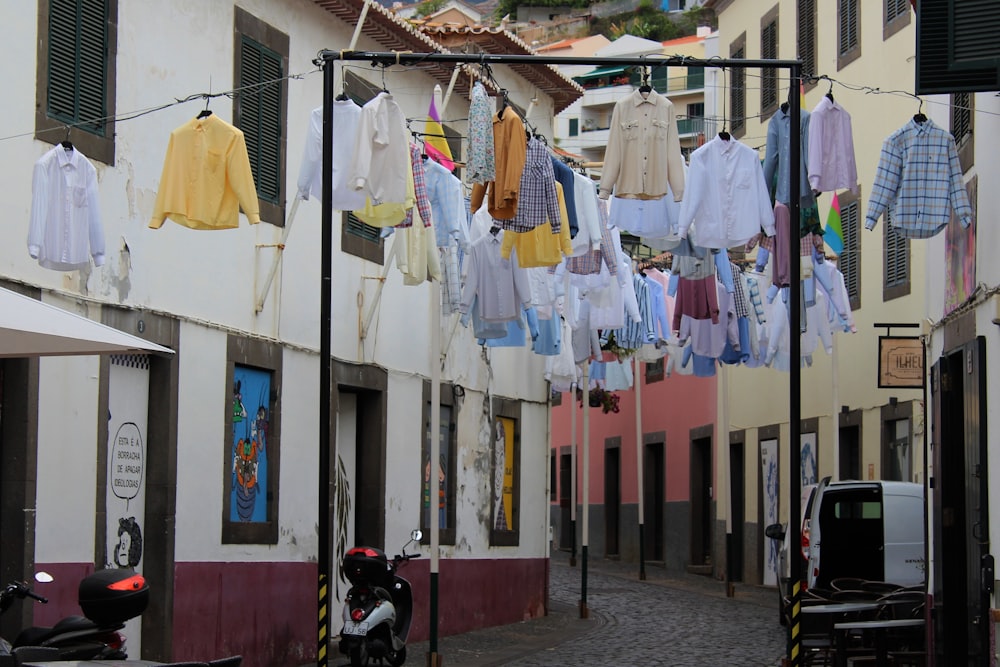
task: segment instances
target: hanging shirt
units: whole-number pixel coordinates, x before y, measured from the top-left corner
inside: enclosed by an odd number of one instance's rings
[[[743,244],[764,229],[768,236],[774,235],[774,219],[769,195],[756,151],[735,140],[724,141],[717,136],[691,154],[688,175],[688,191],[681,203],[678,235],[682,238],[687,236],[691,226],[695,224],[694,240],[697,245],[707,248],[728,248]]]
[[[365,207],[365,194],[349,186],[349,173],[362,110],[353,100],[343,100],[333,100],[332,150],[332,197],[334,210],[348,211]],[[312,110],[297,185],[300,198],[308,201],[309,195],[322,198],[323,117],[323,107]]]
[[[92,256],[95,266],[103,266],[105,259],[105,242],[98,201],[96,170],[87,158],[74,148],[68,150],[60,144],[46,152],[34,165],[32,184],[32,204],[27,243],[30,256],[38,261],[42,267],[64,271],[76,270],[88,266]]]
[[[504,234],[501,250],[501,256],[508,259],[512,249],[516,248],[519,263],[525,268],[553,266],[561,262],[564,256],[568,256],[573,251],[567,221],[567,214],[561,184],[555,183],[561,219],[560,231],[553,234],[553,224],[548,221],[526,232],[508,232]]]
[[[517,232],[526,232],[548,221],[553,234],[558,234],[561,229],[562,220],[552,164],[545,146],[533,136],[527,145],[517,199],[517,209],[514,215],[508,219],[499,219],[500,225],[506,230]]]
[[[391,95],[383,91],[363,106],[353,153],[354,157],[349,173],[351,186],[358,191],[364,192],[372,201],[373,205],[405,202],[407,195],[407,179],[412,177],[405,117],[398,104]]]
[[[921,123],[912,120],[884,140],[867,211],[865,227],[870,230],[874,228],[879,217],[891,206],[893,229],[904,238],[927,238],[938,234],[948,223],[953,211],[964,229],[972,223],[972,211],[963,181],[962,172],[954,139],[951,134],[929,120]]]
[[[775,193],[775,200],[788,205],[790,197],[790,186],[789,182],[791,149],[790,145],[791,127],[790,112],[780,109],[769,119],[764,164],[764,176],[767,189]],[[813,205],[815,199],[810,188],[807,172],[809,149],[810,113],[802,108],[800,112],[800,201],[803,206]]]
[[[472,243],[468,259],[469,265],[459,310],[464,314],[468,313],[473,300],[478,297],[480,316],[487,322],[505,321],[518,318],[522,307],[530,305],[531,296],[530,285],[524,269],[519,266],[516,260],[516,251],[512,253],[510,260],[503,260],[500,255],[502,229],[497,235],[487,234]]]
[[[570,232],[570,238],[574,237],[578,233],[579,227],[577,216],[575,198],[575,177],[576,173],[561,160],[557,159],[555,156],[551,156],[551,160],[556,181],[562,185],[562,191],[565,202]]]
[[[606,223],[608,215],[606,203],[598,198],[595,181],[582,174],[574,173],[575,195],[575,201],[577,208],[578,232],[572,239],[574,256],[580,255],[599,248],[601,242],[602,216]]]
[[[414,189],[415,204],[425,227],[430,227],[433,221],[432,216],[432,210],[427,190],[427,182],[424,161],[422,157],[420,148],[414,144],[410,144],[410,154],[412,174]],[[411,208],[406,213],[403,220],[398,226],[403,228],[413,226],[413,209]]]
[[[813,110],[809,120],[808,141],[811,148],[808,152],[808,179],[811,189],[818,192],[830,192],[842,189],[848,189],[858,195],[859,191],[851,118],[846,110],[828,96],[824,96]]]
[[[485,195],[488,205],[488,210],[494,219],[507,220],[513,218],[517,211],[522,177],[526,161],[527,145],[523,123],[516,112],[509,108],[493,117],[493,132],[496,169],[495,179],[484,185],[478,182],[473,185],[471,200],[473,212],[478,209]]]
[[[463,198],[461,181],[443,166],[435,161],[428,159],[424,161],[427,195],[433,214],[437,245],[442,248],[456,243],[463,248],[467,248],[469,243],[469,235],[465,212],[466,206]]]
[[[495,153],[491,104],[487,91],[481,82],[476,81],[472,90],[469,114],[469,147],[466,171],[470,182],[484,184],[494,180],[496,176]]]
[[[260,223],[258,199],[244,136],[242,131],[213,114],[203,118],[195,118],[171,132],[152,217],[148,226],[155,229],[161,227],[168,217],[178,224],[194,229],[205,230],[237,228],[239,224],[239,208],[244,211],[250,224]]]
[[[600,186],[600,197],[606,199],[613,193],[620,197],[628,196],[663,197],[670,189],[675,200],[682,201],[685,189],[684,171],[674,108],[670,100],[654,91],[649,92],[647,98],[637,90],[630,95],[618,101],[613,109]]]

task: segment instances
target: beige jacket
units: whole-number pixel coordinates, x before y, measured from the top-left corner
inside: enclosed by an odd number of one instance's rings
[[[667,194],[668,184],[675,201],[681,201],[684,190],[684,172],[674,107],[667,98],[651,90],[646,99],[637,89],[633,94],[618,101],[613,111],[599,190],[601,198],[606,199],[612,194],[621,197],[658,198]]]

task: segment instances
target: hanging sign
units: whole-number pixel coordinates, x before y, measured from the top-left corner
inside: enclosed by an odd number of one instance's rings
[[[879,347],[878,388],[912,388],[919,389],[924,386],[924,376],[923,351],[922,343],[920,337],[907,337],[879,336]]]

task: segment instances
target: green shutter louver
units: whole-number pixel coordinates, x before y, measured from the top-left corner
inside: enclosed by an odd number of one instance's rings
[[[239,127],[244,132],[259,199],[280,205],[281,179],[281,135],[282,129],[281,94],[284,83],[283,61],[280,55],[244,36],[241,43],[241,59],[239,89]]]
[[[1000,87],[1000,46],[995,38],[1000,26],[1000,4],[994,0],[920,0],[917,4],[917,29],[916,94],[922,94],[995,91]]]
[[[844,235],[844,249],[838,260],[839,268],[844,276],[846,289],[851,300],[860,299],[860,258],[858,233],[859,221],[859,205],[854,201],[842,207],[842,228]]]
[[[47,116],[77,127],[104,137],[104,120],[107,110],[108,5],[107,0],[49,0]]]
[[[816,75],[816,0],[798,0],[798,37],[797,42],[799,58],[802,62],[802,72],[806,75]]]
[[[841,0],[840,13],[839,19],[840,23],[839,54],[842,56],[847,54],[858,46],[858,15],[859,9],[857,0]]]
[[[347,232],[360,237],[370,242],[378,243],[380,239],[380,232],[379,228],[367,224],[363,222],[352,213],[348,212],[346,216],[346,221],[345,226]]]
[[[909,263],[908,240],[896,232],[892,222],[891,212],[887,209],[884,215],[884,247],[885,287],[890,288],[909,283]]]

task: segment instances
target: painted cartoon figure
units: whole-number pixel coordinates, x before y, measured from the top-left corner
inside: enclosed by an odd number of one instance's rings
[[[496,511],[496,515],[493,528],[498,531],[505,531],[509,530],[504,501],[504,482],[506,459],[506,429],[504,423],[500,420],[495,421],[496,433],[494,444],[494,500]]]
[[[119,518],[118,536],[119,541],[114,553],[114,562],[120,568],[135,568],[139,563],[142,556],[142,533],[135,517]]]
[[[257,492],[258,444],[256,440],[240,438],[234,447],[233,466],[237,495],[237,508],[239,519],[243,521],[250,521],[252,516]]]

